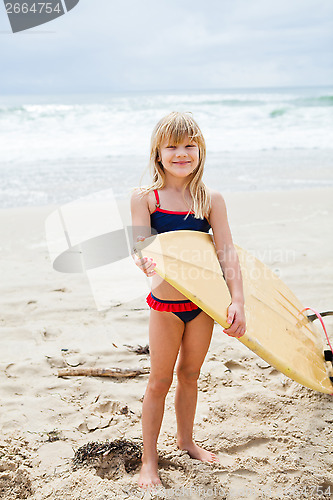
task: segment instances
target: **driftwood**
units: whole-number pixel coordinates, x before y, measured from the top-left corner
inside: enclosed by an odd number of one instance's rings
[[[130,377],[134,377],[140,375],[149,373],[149,368],[141,369],[127,369],[113,368],[109,369],[99,368],[86,368],[82,367],[80,368],[66,368],[58,370],[58,377],[75,376],[89,376],[121,378]]]

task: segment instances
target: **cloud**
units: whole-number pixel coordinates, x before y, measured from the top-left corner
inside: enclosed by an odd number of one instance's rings
[[[71,12],[32,32],[13,35],[1,34],[2,50],[0,62],[4,75],[0,84],[3,91],[56,92],[171,89],[178,90],[237,86],[322,85],[331,83],[333,75],[332,57],[333,35],[332,23],[333,5],[331,0],[270,0],[255,0],[187,1],[126,0],[116,3],[106,0],[95,2],[82,0]]]

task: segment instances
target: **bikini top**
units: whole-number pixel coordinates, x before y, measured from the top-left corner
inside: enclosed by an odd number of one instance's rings
[[[194,212],[178,212],[161,209],[160,206],[158,191],[154,190],[156,201],[156,210],[150,215],[151,227],[156,230],[157,233],[161,233],[180,230],[191,230],[204,232],[208,233],[211,226],[206,217],[202,219],[195,218]]]

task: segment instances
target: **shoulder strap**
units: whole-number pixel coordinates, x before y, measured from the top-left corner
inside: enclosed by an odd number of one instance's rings
[[[159,197],[157,189],[155,189],[154,192],[156,200],[156,207],[160,207]]]

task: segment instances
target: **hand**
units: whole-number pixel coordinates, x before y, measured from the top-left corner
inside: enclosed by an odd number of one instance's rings
[[[223,330],[227,335],[234,337],[239,338],[243,336],[246,330],[246,324],[244,306],[238,303],[231,303],[228,309],[228,314],[227,321],[231,326]]]
[[[151,258],[145,257],[141,259],[134,255],[133,258],[135,263],[148,277],[152,276],[157,273],[153,270],[156,265]],[[144,241],[145,237],[141,236],[137,236],[137,241]]]

